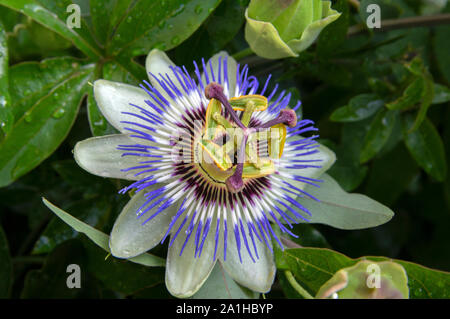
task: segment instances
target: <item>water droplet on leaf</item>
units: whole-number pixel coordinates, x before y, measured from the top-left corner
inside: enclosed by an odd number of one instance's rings
[[[5,106],[6,108],[7,103],[6,98],[4,96],[0,96],[0,107],[4,108]]]
[[[203,8],[199,5],[197,5],[194,10],[196,14],[200,14],[203,10]]]
[[[61,108],[60,108],[56,110],[52,115],[53,118],[58,119],[64,116],[65,112],[65,109]]]
[[[99,120],[93,123],[95,127],[96,127],[103,130],[106,129],[107,125],[105,120],[102,118],[99,119]]]
[[[159,29],[163,29],[165,27],[166,23],[166,22],[167,21],[163,20],[158,23],[158,27]]]
[[[420,296],[422,292],[422,290],[420,287],[418,290],[417,288],[414,292],[415,297],[416,296]]]
[[[32,121],[32,117],[31,112],[27,111],[29,112],[27,112],[24,114],[24,118],[25,122],[30,123]]]
[[[173,14],[172,16],[174,16],[178,15],[184,11],[185,7],[184,3],[183,5],[182,3],[178,8]]]

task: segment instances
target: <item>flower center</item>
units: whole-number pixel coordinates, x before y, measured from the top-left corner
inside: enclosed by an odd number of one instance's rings
[[[228,191],[235,193],[239,192],[244,188],[245,180],[266,176],[275,172],[275,167],[273,159],[281,158],[286,138],[286,125],[294,127],[298,121],[294,110],[285,109],[275,118],[263,124],[250,127],[249,125],[254,112],[264,111],[268,106],[267,98],[261,95],[246,95],[227,99],[220,84],[213,82],[205,87],[205,97],[210,100],[207,109],[205,123],[201,136],[194,139],[194,152],[195,160],[210,177],[226,184]]]

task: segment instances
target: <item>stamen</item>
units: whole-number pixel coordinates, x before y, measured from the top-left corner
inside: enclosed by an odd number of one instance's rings
[[[230,115],[233,120],[239,127],[245,131],[247,129],[246,128],[241,121],[233,109],[223,91],[223,87],[219,84],[215,82],[211,82],[206,86],[205,91],[205,96],[208,100],[213,98],[218,100],[224,105],[226,112]]]
[[[245,160],[245,152],[248,136],[249,135],[244,134],[242,138],[241,144],[237,155],[237,164],[236,169],[233,175],[227,178],[226,183],[227,187],[230,192],[235,193],[240,192],[244,187],[243,179],[242,178],[243,168]]]
[[[217,112],[213,114],[213,119],[221,125],[226,129],[232,129],[233,127],[229,121],[218,112]]]
[[[256,106],[254,102],[252,101],[248,101],[246,104],[245,110],[243,114],[242,115],[242,122],[246,124],[244,125],[248,125],[251,119],[252,115],[256,108]]]
[[[290,127],[295,127],[297,124],[297,117],[296,112],[290,109],[284,109],[282,110],[281,110],[277,118],[271,120],[257,127],[260,128],[267,128],[271,127],[280,123],[282,123]]]

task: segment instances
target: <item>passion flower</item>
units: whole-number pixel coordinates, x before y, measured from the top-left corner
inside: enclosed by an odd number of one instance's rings
[[[99,79],[94,84],[95,99],[104,116],[121,134],[89,138],[77,144],[74,151],[75,160],[82,168],[97,175],[134,181],[119,192],[133,195],[115,222],[110,238],[111,254],[119,258],[130,258],[143,253],[167,240],[169,245],[166,266],[166,286],[174,296],[185,297],[193,295],[202,285],[218,260],[235,281],[255,291],[266,292],[270,290],[276,271],[272,251],[272,239],[282,247],[282,243],[274,230],[276,226],[284,233],[295,236],[290,230],[292,224],[308,220],[311,213],[301,203],[301,198],[307,196],[315,198],[304,191],[306,185],[319,185],[319,177],[335,160],[333,152],[315,142],[317,135],[311,135],[317,131],[311,120],[297,118],[296,111],[302,104],[297,100],[290,110],[291,94],[274,88],[269,90],[270,74],[261,85],[256,77],[249,75],[248,67],[239,65],[224,52],[216,55],[207,62],[195,63],[192,75],[183,67],[175,66],[163,51],[152,50],[145,63],[150,78],[138,87]]]

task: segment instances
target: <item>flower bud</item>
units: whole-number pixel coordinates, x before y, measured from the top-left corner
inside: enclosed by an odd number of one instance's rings
[[[334,274],[318,291],[316,298],[362,299],[409,299],[408,279],[406,271],[400,264],[389,261],[376,262],[367,260],[361,260],[353,266],[341,269]]]
[[[331,8],[331,1],[313,0],[251,0],[250,4],[245,13],[246,20],[245,37],[251,49],[259,56],[270,59],[276,59],[288,57],[297,57],[298,53],[308,48],[315,40],[323,29],[329,24],[338,19],[341,13]]]

